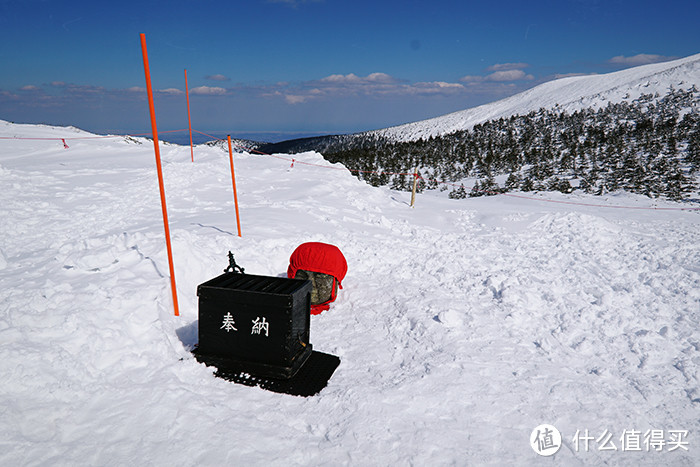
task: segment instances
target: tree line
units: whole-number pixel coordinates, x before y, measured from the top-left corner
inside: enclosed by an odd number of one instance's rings
[[[568,112],[558,107],[488,121],[468,129],[441,136],[409,142],[393,142],[375,135],[357,135],[325,138],[322,150],[325,158],[332,162],[341,162],[360,178],[375,186],[387,186],[401,190],[411,190],[413,181],[412,171],[417,168],[421,181],[419,189],[451,189],[449,196],[455,198],[496,194],[514,190],[571,192],[576,189],[595,194],[622,190],[651,196],[680,200],[694,193],[697,188],[697,173],[700,168],[700,97],[694,86],[687,90],[670,89],[666,95],[645,94],[634,100],[625,100],[596,109],[591,108]],[[476,180],[470,190],[458,183],[468,178]]]

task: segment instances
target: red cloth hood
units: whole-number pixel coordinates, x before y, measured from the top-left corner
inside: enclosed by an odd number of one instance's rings
[[[348,269],[346,260],[342,253],[336,246],[319,242],[308,242],[298,246],[291,256],[287,274],[289,278],[293,278],[298,270],[303,270],[322,273],[335,277],[340,288],[342,288],[341,282],[344,278]]]

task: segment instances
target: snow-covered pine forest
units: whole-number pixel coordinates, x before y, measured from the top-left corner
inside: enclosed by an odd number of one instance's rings
[[[700,166],[700,93],[694,86],[688,90],[669,91],[665,96],[647,94],[628,102],[612,103],[596,110],[588,108],[571,113],[557,109],[533,111],[526,115],[516,115],[475,125],[472,129],[410,142],[359,143],[356,148],[324,153],[329,160],[339,162],[357,171],[359,176],[375,186],[388,185],[395,189],[410,190],[413,181],[410,175],[416,167],[426,189],[452,187],[450,194],[454,197],[466,196],[463,186],[455,188],[454,183],[469,178],[475,179],[470,196],[476,196],[511,191],[561,191],[567,193],[576,188],[595,194],[622,190],[654,197],[662,196],[678,200],[697,194],[695,176]],[[495,181],[495,176],[508,176],[501,185]]]

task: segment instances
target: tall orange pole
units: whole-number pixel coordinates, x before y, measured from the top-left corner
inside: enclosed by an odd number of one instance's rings
[[[187,75],[187,71],[185,68],[184,73],[185,77],[186,93],[187,108],[188,116],[189,131],[191,151],[191,159],[194,163],[193,152],[193,145],[192,130],[190,110],[190,106]]]
[[[165,192],[163,178],[156,121],[150,72],[147,53],[145,34],[141,33],[140,36],[146,81],[150,115],[156,162],[159,185],[164,226],[169,265],[171,284],[171,289],[175,316],[179,316],[179,309],[177,297],[172,250],[170,239],[170,233],[167,213]]]
[[[236,218],[237,224],[238,236],[241,237],[241,229],[239,211],[236,186],[234,166],[233,159],[232,147],[231,138],[228,134],[228,147],[229,151],[232,181],[234,199]]]

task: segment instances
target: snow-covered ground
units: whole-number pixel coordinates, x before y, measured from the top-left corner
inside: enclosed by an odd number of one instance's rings
[[[294,168],[286,159],[246,154],[235,154],[242,237],[237,236],[227,152],[199,145],[192,164],[188,147],[163,145],[162,152],[181,316],[174,317],[152,143],[115,138],[71,139],[88,135],[75,129],[0,123],[0,136],[66,138],[68,149],[58,140],[0,140],[0,413],[0,465],[185,465],[700,465],[700,211],[679,210],[690,205],[619,194],[606,197],[551,194],[451,200],[441,193],[419,195],[414,210],[407,205],[411,194],[370,187],[314,153],[295,155]],[[193,359],[188,351],[197,340],[197,284],[222,273],[230,249],[248,274],[283,275],[293,250],[306,240],[337,244],[348,260],[349,270],[339,297],[330,310],[311,318],[311,342],[315,349],[343,359],[327,388],[313,398],[294,397],[229,383]],[[563,438],[561,450],[552,457],[540,457],[529,444],[534,428],[545,423],[556,426]]]

